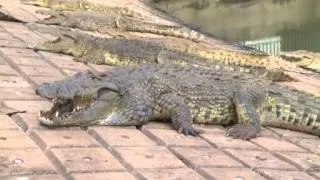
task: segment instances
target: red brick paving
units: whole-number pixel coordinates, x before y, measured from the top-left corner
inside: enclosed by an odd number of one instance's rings
[[[319,138],[315,137],[317,138],[290,138],[289,140],[294,143],[295,143],[300,146],[316,154],[320,155],[320,143]]]
[[[115,157],[114,157],[107,151],[102,148],[96,147],[90,148],[53,148],[50,150],[55,158],[59,161],[59,166],[67,172],[65,173],[82,172],[117,171],[124,171],[125,169]]]
[[[91,135],[95,134],[95,137],[99,136],[100,138],[101,136],[101,141],[102,141],[106,142],[109,146],[150,146],[157,145],[155,142],[150,139],[145,135],[134,127],[130,128],[126,127],[127,128],[115,127],[93,127],[89,130]]]
[[[277,153],[279,154],[287,159],[289,160],[287,161],[291,161],[297,165],[295,166],[297,166],[303,169],[313,171],[320,171],[320,156],[315,154],[307,153],[289,152],[280,152],[282,153]]]
[[[156,169],[173,168],[177,168],[186,167],[186,165],[174,156],[166,147],[160,146],[148,146],[144,147],[116,147],[114,148],[121,158],[131,166],[136,169]]]
[[[261,146],[270,151],[293,151],[299,152],[303,152],[307,151],[283,139],[279,139],[268,137],[259,137],[261,138],[254,139],[251,141]]]
[[[172,147],[172,151],[181,159],[187,164],[192,167],[196,169],[202,167],[243,167],[243,166],[239,161],[235,160],[218,149],[217,149],[210,147]]]
[[[18,130],[19,128],[19,127],[9,116],[2,114],[0,114],[1,124],[0,128],[1,132],[3,130]]]
[[[276,169],[281,170],[279,169],[290,170],[295,170],[296,168],[292,165],[276,157],[271,153],[266,151],[247,150],[241,149],[242,150],[234,149],[227,149],[226,151],[230,153],[238,159],[249,166],[255,168],[265,168]]]
[[[0,101],[7,106],[20,110],[26,110],[26,113],[13,115],[12,117],[0,113],[0,179],[30,179],[34,180],[51,179],[144,179],[266,179],[320,179],[320,141],[319,137],[291,131],[272,128],[264,128],[259,138],[251,141],[234,140],[224,136],[225,129],[220,126],[195,126],[206,131],[199,138],[186,137],[175,132],[168,123],[150,123],[144,126],[140,130],[133,127],[122,128],[108,127],[89,127],[86,131],[76,127],[70,128],[48,129],[38,124],[37,115],[40,109],[48,109],[51,103],[35,95],[34,90],[36,84],[58,80],[79,71],[89,69],[99,71],[105,70],[109,67],[74,62],[70,56],[44,52],[37,52],[27,49],[27,45],[33,45],[48,38],[26,28],[23,24],[0,21]],[[37,8],[26,6],[20,6],[16,0],[9,9],[14,14],[22,14],[24,19],[36,20],[34,14],[29,14]],[[142,8],[141,4],[136,1],[123,0],[119,2]],[[3,3],[8,7],[8,2]]]
[[[263,149],[249,141],[241,141],[227,137],[222,133],[205,133],[201,135],[202,137],[212,144],[218,147],[225,148],[232,148],[241,149],[245,149],[250,150],[248,149],[256,150]]]
[[[0,145],[1,149],[20,149],[31,148],[35,148],[37,147],[35,143],[27,136],[21,131],[19,130],[3,130],[1,131],[0,140]]]
[[[28,175],[49,174],[47,173],[52,174],[56,172],[53,166],[48,159],[42,152],[39,148],[21,148],[17,149],[13,148],[15,149],[1,149],[0,154],[1,170],[0,178],[2,174],[2,176],[13,175]]]
[[[204,180],[205,178],[193,170],[186,168],[178,168],[174,169],[158,169],[146,170],[142,170],[138,171],[142,176],[150,180],[168,180],[185,179],[200,180]]]
[[[61,180],[65,179],[61,176],[57,175],[22,175],[18,176],[4,176],[3,178],[6,180]],[[1,179],[1,175],[0,177]]]
[[[265,178],[252,170],[248,168],[203,168],[200,170],[209,175],[209,177],[219,180],[233,179],[237,179],[260,180],[264,180]]]
[[[148,133],[153,137],[158,138],[159,141],[163,144],[167,146],[210,146],[207,142],[199,137],[188,137],[182,134],[177,133],[173,130],[169,129],[145,129],[144,133]]]
[[[43,149],[69,147],[84,147],[82,148],[91,147],[97,147],[98,143],[94,141],[94,139],[89,135],[85,132],[81,130],[58,130],[54,131],[48,130],[35,130],[33,131],[32,132],[32,136],[36,139],[38,139],[38,145]]]
[[[292,179],[307,180],[315,180],[318,178],[314,177],[313,177],[304,172],[298,171],[282,171],[267,169],[260,169],[259,171],[267,176],[267,177],[275,179]]]
[[[135,180],[134,176],[127,172],[107,172],[103,173],[73,173],[72,176],[75,180],[103,180],[108,179],[113,180],[111,179],[131,180]]]

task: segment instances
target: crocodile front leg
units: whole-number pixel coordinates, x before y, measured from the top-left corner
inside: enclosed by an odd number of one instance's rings
[[[249,89],[249,90],[244,88],[239,90],[239,93],[236,93],[234,100],[237,116],[239,125],[238,123],[227,130],[227,136],[230,136],[236,139],[241,139],[248,140],[254,138],[256,138],[260,129],[261,125],[260,120],[260,116],[257,109],[261,102],[264,97],[264,94],[258,90],[260,88],[254,89]]]
[[[201,132],[192,127],[192,118],[191,113],[189,108],[184,102],[183,98],[179,97],[178,95],[172,94],[166,94],[161,96],[158,100],[158,104],[160,108],[160,109],[157,110],[161,113],[168,113],[168,114],[171,119],[174,128],[180,133],[187,135],[197,136]]]

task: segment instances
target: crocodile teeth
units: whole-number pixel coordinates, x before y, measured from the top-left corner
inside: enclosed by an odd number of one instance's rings
[[[57,119],[59,117],[59,113],[60,112],[56,111],[55,116]]]

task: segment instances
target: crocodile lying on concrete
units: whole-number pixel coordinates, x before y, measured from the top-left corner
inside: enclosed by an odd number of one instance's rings
[[[288,70],[291,74],[292,71],[303,74],[312,74],[312,72],[308,72],[294,65],[287,62],[279,64],[270,60],[266,61],[258,58],[265,55],[250,56],[249,53],[237,53],[221,49],[211,49],[193,46],[187,50],[183,49],[178,46],[170,46],[162,42],[134,39],[104,38],[91,35],[75,30],[74,31],[33,24],[27,24],[30,29],[59,36],[56,40],[47,42],[43,44],[38,45],[33,49],[73,55],[77,61],[86,62],[96,64],[121,65],[125,66],[129,65],[145,63],[167,63],[194,64],[211,67],[221,66],[232,67],[237,71],[238,70],[254,72],[264,76],[274,81],[285,81],[293,79],[287,72]],[[313,83],[320,85],[320,80],[315,79]],[[251,56],[257,58],[252,60]]]
[[[107,13],[111,12],[113,13],[117,13],[120,15],[128,16],[131,17],[144,18],[141,14],[134,11],[130,9],[125,7],[111,6],[106,6],[103,4],[98,4],[84,0],[21,0],[22,3],[25,4],[43,7],[51,8],[57,10],[79,11],[87,11],[102,12]]]
[[[204,37],[199,33],[186,27],[175,25],[166,25],[147,22],[143,20],[126,16],[122,16],[117,13],[110,12],[106,13],[88,11],[80,12],[68,12],[54,11],[39,11],[38,12],[49,16],[49,17],[39,21],[39,23],[51,25],[58,25],[68,27],[77,28],[82,30],[91,31],[95,31],[101,33],[108,33],[111,29],[115,29],[123,31],[130,31],[135,32],[150,33],[169,36],[177,37],[191,40],[196,42],[200,42]]]
[[[24,4],[29,4],[61,10],[66,10],[75,11],[77,12],[66,12],[46,11],[48,12],[40,11],[37,12],[44,13],[50,15],[50,17],[40,22],[42,23],[53,24],[58,24],[66,26],[70,26],[85,30],[91,30],[106,33],[106,30],[113,28],[125,31],[129,31],[149,33],[179,37],[192,40],[197,42],[202,40],[204,37],[199,33],[186,27],[175,25],[168,25],[156,24],[151,22],[146,21],[146,17],[141,17],[143,16],[127,8],[117,7],[107,7],[101,4],[96,4],[89,2],[85,0],[69,0],[65,1],[59,0],[24,0]]]
[[[235,71],[246,72],[262,76],[268,76],[268,78],[275,80],[281,79],[284,75],[276,72],[272,73],[267,73],[263,68],[257,67],[252,67],[240,66],[229,64],[225,64],[218,61],[214,61],[194,55],[174,50],[169,50],[172,48],[166,46],[162,41],[156,41],[150,40],[114,38],[103,38],[95,36],[76,30],[72,31],[64,29],[61,29],[55,33],[53,33],[52,28],[47,29],[41,29],[42,32],[47,30],[51,33],[59,36],[56,40],[50,41],[31,47],[32,49],[66,54],[74,56],[74,60],[80,62],[98,64],[104,64],[118,66],[136,66],[142,64],[146,64],[155,63],[162,64],[166,63],[171,64],[179,64],[181,65],[190,64],[216,69],[223,69],[227,71]],[[34,24],[27,24],[30,29],[38,28],[38,26]]]
[[[66,126],[111,125],[135,125],[139,126],[150,120],[158,119],[165,120],[171,119],[174,128],[179,132],[189,135],[198,135],[199,131],[192,127],[192,123],[230,125],[236,125],[226,131],[228,135],[234,138],[248,139],[255,138],[260,130],[261,125],[285,128],[309,133],[320,136],[320,97],[297,91],[245,74],[236,74],[223,71],[213,71],[198,67],[188,66],[180,66],[172,64],[150,64],[132,68],[114,68],[103,75],[95,75],[89,72],[79,73],[64,80],[40,85],[36,92],[41,96],[54,100],[54,104],[51,110],[40,113],[40,123],[48,127]]]
[[[96,4],[83,0],[22,0],[25,4],[29,4],[61,10],[82,11],[89,11],[87,12],[60,12],[58,13],[54,11],[48,12],[52,16],[42,21],[42,23],[53,24],[59,24],[64,26],[75,27],[81,29],[93,31],[106,32],[108,28],[115,28],[128,31],[134,31],[151,33],[180,37],[198,42],[205,38],[205,36],[193,30],[183,26],[171,25],[161,25],[143,21],[143,19],[138,19],[142,16],[129,9],[120,7],[107,7],[101,4]],[[276,56],[249,51],[248,52],[242,51],[222,49],[215,48],[215,49],[200,49],[196,46],[188,51],[193,54],[196,54],[205,58],[219,60],[224,62],[246,66],[257,66],[269,69],[271,72],[275,69],[280,69],[284,71],[291,72],[291,74],[298,73],[308,74],[309,73],[299,69],[294,63],[288,63],[292,58],[285,56]],[[313,64],[306,64],[310,62],[310,60],[305,60],[296,63],[301,67],[319,72],[318,64],[311,60]]]
[[[282,52],[281,51],[280,56],[288,61],[292,62],[303,68],[308,69],[315,72],[320,73],[320,53],[313,52],[304,50],[297,50],[299,51],[286,52]]]

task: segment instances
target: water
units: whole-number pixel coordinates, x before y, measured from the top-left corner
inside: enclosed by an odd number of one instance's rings
[[[238,42],[245,45],[253,47],[272,54],[276,54],[282,51],[291,51],[303,49],[313,51],[320,52],[320,0],[155,0],[154,3],[157,7],[168,12],[173,15],[180,18],[187,23],[196,25],[203,31],[211,33],[220,38],[229,41]],[[232,3],[222,3],[223,1]],[[246,1],[241,3],[238,1]]]

